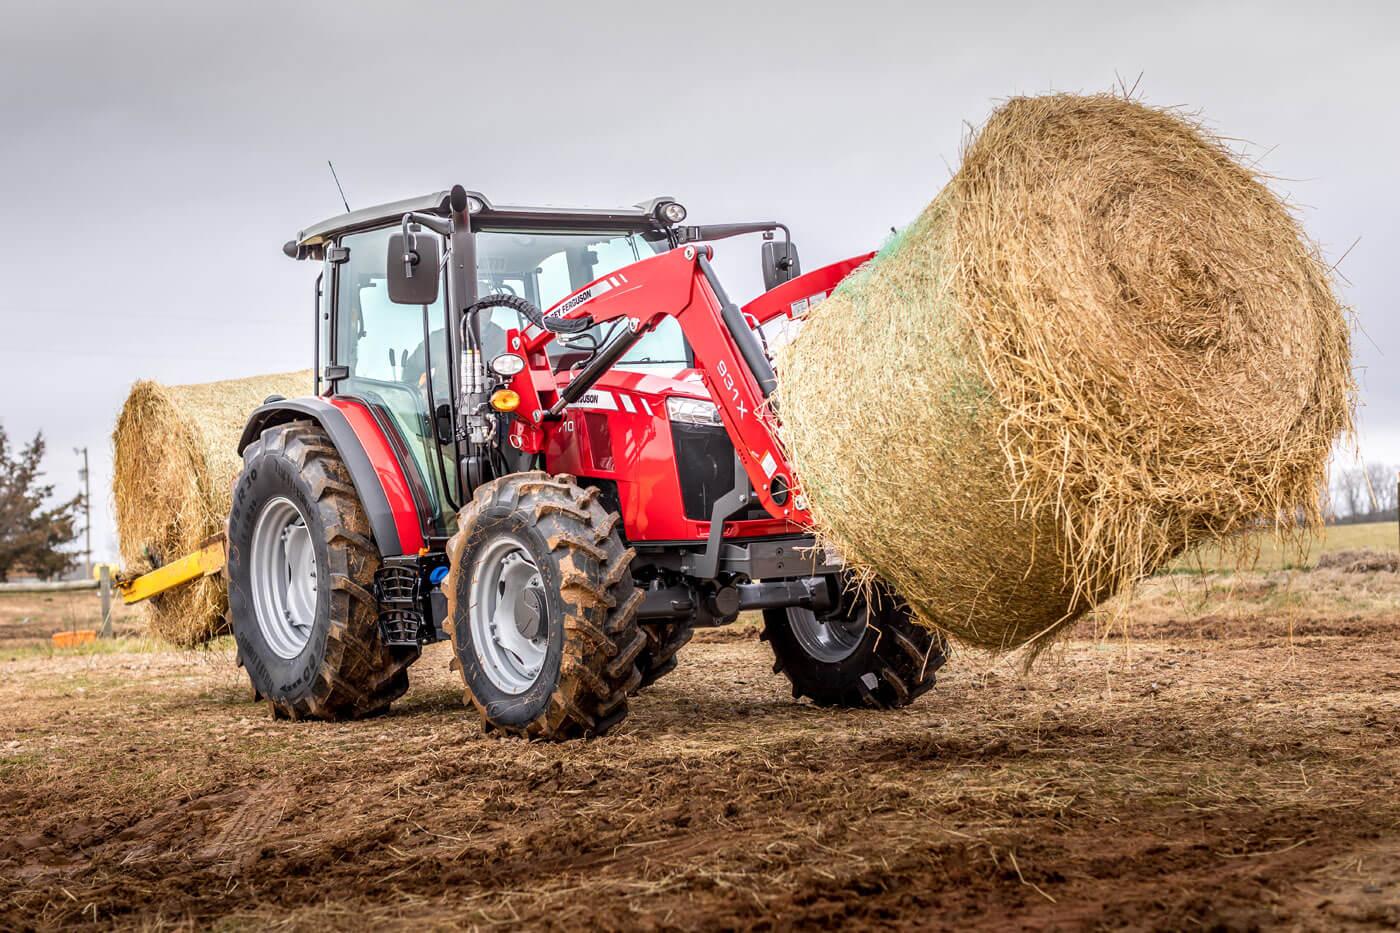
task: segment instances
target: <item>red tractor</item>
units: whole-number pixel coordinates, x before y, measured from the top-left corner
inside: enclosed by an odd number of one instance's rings
[[[788,338],[805,313],[868,255],[802,274],[786,228],[774,222],[684,227],[685,209],[672,198],[607,211],[498,206],[460,188],[343,215],[305,230],[284,247],[289,256],[322,263],[316,291],[316,384],[313,398],[271,398],[251,415],[239,446],[245,464],[234,491],[227,538],[230,607],[239,657],[258,694],[284,717],[344,718],[379,713],[408,688],[408,669],[426,643],[449,637],[468,695],[488,730],[546,739],[602,734],[626,716],[629,697],[668,672],[695,627],[728,624],[746,610],[762,610],[765,637],[797,695],[832,706],[903,707],[930,688],[947,649],[888,589],[850,587],[838,557],[814,544],[808,510],[778,440],[768,342]],[[710,265],[712,239],[761,232],[766,293],[741,309],[730,301]]]

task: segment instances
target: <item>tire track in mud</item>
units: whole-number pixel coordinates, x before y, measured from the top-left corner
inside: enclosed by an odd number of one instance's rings
[[[197,850],[196,857],[212,863],[213,871],[233,875],[250,867],[258,858],[264,840],[281,821],[287,807],[288,797],[280,791],[280,783],[270,779],[248,788],[242,801],[231,814],[221,820],[220,827],[214,837]]]

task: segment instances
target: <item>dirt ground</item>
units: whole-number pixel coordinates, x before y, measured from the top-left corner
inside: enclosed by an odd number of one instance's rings
[[[0,610],[0,929],[77,924],[309,929],[390,927],[679,928],[882,927],[1328,929],[1400,926],[1400,574],[1320,572],[1155,579],[1122,614],[1134,636],[1094,638],[1090,627],[1026,675],[1016,664],[961,652],[947,665],[934,692],[905,712],[826,711],[793,702],[751,626],[707,634],[683,651],[680,669],[638,698],[620,732],[601,740],[550,745],[487,738],[465,708],[444,646],[433,646],[413,670],[413,688],[389,715],[363,723],[277,723],[253,703],[226,643],[198,652],[166,651],[134,637],[98,649],[53,652],[20,624],[12,605]]]

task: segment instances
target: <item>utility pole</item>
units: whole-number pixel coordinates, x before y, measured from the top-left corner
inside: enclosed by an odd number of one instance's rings
[[[90,578],[92,573],[91,528],[90,483],[89,458],[88,447],[74,448],[74,453],[82,455],[83,465],[79,472],[79,477],[83,484],[82,508],[84,513],[85,555],[84,579]]]

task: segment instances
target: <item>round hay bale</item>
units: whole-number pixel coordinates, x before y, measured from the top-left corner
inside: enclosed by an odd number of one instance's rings
[[[889,580],[922,620],[972,645],[1000,651],[1033,642],[1036,651],[1080,615],[1193,545],[1267,523],[1284,530],[1319,524],[1326,463],[1335,438],[1350,429],[1352,404],[1348,319],[1332,292],[1328,268],[1282,202],[1216,138],[1178,114],[1110,95],[1013,98],[968,142],[960,170],[917,220],[819,306],[780,359],[780,408],[785,442],[820,531],[856,568]]]
[[[310,393],[313,373],[307,371],[183,386],[164,386],[152,381],[138,381],[133,387],[118,418],[113,435],[114,456],[113,497],[121,555],[127,573],[141,573],[192,552],[211,537],[223,531],[231,501],[231,490],[242,465],[235,448],[249,414],[272,393],[293,397]],[[197,645],[223,630],[227,608],[226,585],[221,575],[193,581],[147,601],[149,625],[154,635],[181,646]]]

